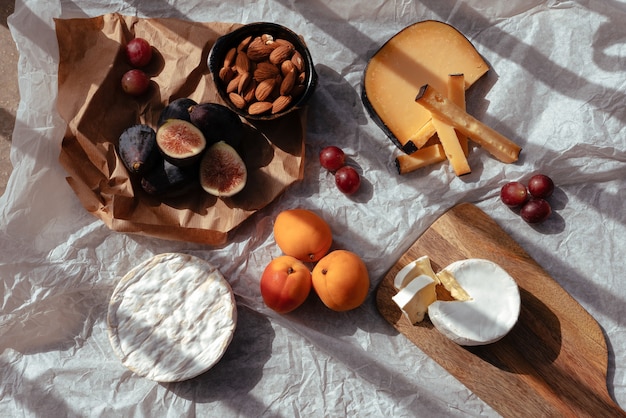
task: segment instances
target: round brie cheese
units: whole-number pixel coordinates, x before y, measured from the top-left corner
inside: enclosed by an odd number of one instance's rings
[[[128,272],[117,285],[110,300],[107,317],[109,338],[114,351],[125,366],[139,375],[158,382],[172,382],[186,380],[205,372],[220,360],[231,341],[235,330],[237,313],[234,295],[230,286],[216,267],[201,259],[190,255],[175,253],[166,253],[152,257]]]
[[[518,287],[514,279],[503,269],[498,265],[490,261],[481,259],[468,259],[452,263],[444,269],[452,275],[460,287],[466,291],[471,299],[462,301],[435,301],[428,306],[428,315],[434,326],[444,335],[458,344],[466,346],[482,345],[496,342],[507,334],[513,327],[517,321],[520,313],[521,301]]]

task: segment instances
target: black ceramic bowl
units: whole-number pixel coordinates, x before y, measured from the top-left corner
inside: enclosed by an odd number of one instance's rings
[[[304,106],[312,95],[317,85],[317,76],[310,53],[303,40],[295,33],[286,27],[273,23],[259,22],[245,25],[217,39],[208,57],[208,65],[219,95],[232,110],[241,116],[250,120],[274,120]],[[271,110],[260,114],[251,115],[246,108],[237,107],[230,99],[227,90],[227,84],[220,77],[220,71],[224,66],[225,59],[229,50],[237,47],[243,41],[249,37],[253,38],[264,35],[270,35],[275,39],[282,39],[290,42],[301,56],[303,61],[305,74],[300,91],[296,96],[292,97],[290,104],[281,111],[273,114]]]

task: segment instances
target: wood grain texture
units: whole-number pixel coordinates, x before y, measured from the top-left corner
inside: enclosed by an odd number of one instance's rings
[[[494,221],[474,205],[465,203],[453,208],[440,217],[407,251],[384,277],[377,291],[377,307],[386,320],[484,401],[505,417],[626,417],[626,413],[611,399],[606,386],[608,355],[607,346],[601,328],[582,306],[576,301],[555,281]],[[427,318],[421,323],[412,326],[391,299],[396,292],[393,286],[393,278],[402,267],[422,255],[428,255],[436,272],[456,260],[471,258],[488,259],[500,265],[516,280],[520,288],[522,304],[519,321],[510,333],[501,340],[489,345],[474,347],[462,347],[450,341],[436,330]]]

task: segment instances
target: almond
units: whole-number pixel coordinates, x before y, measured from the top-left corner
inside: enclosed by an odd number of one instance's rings
[[[235,75],[228,84],[226,88],[227,93],[236,92],[238,88],[239,84],[240,75]]]
[[[219,72],[219,78],[226,84],[227,84],[231,81],[235,74],[231,67],[222,67]]]
[[[275,79],[269,79],[261,81],[257,86],[255,92],[255,96],[258,101],[265,101],[271,94],[274,89],[275,85]]]
[[[248,103],[252,102],[255,98],[255,93],[257,85],[256,81],[253,79],[251,79],[247,87],[242,93],[243,99]]]
[[[271,78],[275,78],[279,73],[279,69],[274,65],[268,62],[259,62],[256,67],[253,74],[254,78],[258,83],[266,79]]]
[[[293,47],[285,44],[281,44],[272,51],[269,57],[269,59],[272,64],[279,65],[287,59],[290,59],[294,51]]]
[[[285,45],[289,46],[292,50],[295,50],[294,44],[285,39],[277,38],[276,40],[275,38],[275,43],[276,43],[280,45]]]
[[[279,113],[286,109],[290,104],[292,100],[291,96],[281,95],[277,99],[276,98],[272,104],[272,112],[270,113],[274,114]]]
[[[249,72],[245,72],[240,74],[239,81],[237,89],[237,91],[240,95],[246,89],[252,79],[252,77]]]
[[[305,84],[306,78],[306,72],[301,72],[298,76],[298,78],[297,79],[299,84]]]
[[[229,67],[233,66],[235,60],[235,56],[237,52],[236,48],[231,48],[226,54],[223,65],[225,67]]]
[[[304,67],[304,61],[301,55],[298,51],[295,51],[291,57],[291,60],[299,72],[303,72],[305,68]]]
[[[248,47],[247,51],[247,55],[250,60],[255,62],[259,62],[267,59],[273,50],[271,46],[266,44],[259,36],[253,40]]]
[[[246,53],[242,52],[240,52],[236,54],[235,65],[235,67],[238,73],[245,73],[250,71],[250,61]]]
[[[247,103],[245,99],[240,95],[234,92],[229,94],[229,98],[233,105],[238,108],[241,109],[245,108],[245,107]]]
[[[292,61],[290,60],[286,60],[282,62],[281,67],[281,71],[283,75],[283,76],[293,69],[295,69],[295,67]]]
[[[252,36],[248,36],[241,41],[237,47],[237,51],[239,52],[246,51],[248,47],[252,40]]]
[[[296,78],[296,74],[295,69],[293,69],[285,75],[282,82],[280,86],[280,95],[284,96],[290,94],[290,93],[293,88],[295,84]]]
[[[271,102],[255,102],[250,105],[248,109],[248,113],[251,115],[259,115],[265,113],[269,111],[273,108],[273,103]]]

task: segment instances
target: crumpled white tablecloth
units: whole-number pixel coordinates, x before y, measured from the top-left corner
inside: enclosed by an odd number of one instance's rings
[[[624,283],[626,220],[624,182],[626,171],[626,33],[626,4],[622,1],[371,1],[172,1],[19,0],[8,23],[20,53],[19,72],[20,101],[11,152],[14,169],[5,193],[0,199],[0,416],[328,416],[492,416],[498,414],[398,333],[378,314],[374,302],[375,288],[389,268],[418,236],[444,211],[459,202],[474,202],[505,228],[602,326],[609,348],[608,390],[623,408],[626,404],[626,287]],[[67,184],[58,157],[65,126],[56,110],[58,50],[52,18],[90,17],[112,12],[143,17],[173,17],[197,21],[251,22],[260,20],[281,23],[302,34],[311,49],[321,83],[309,106],[306,152],[305,178],[238,228],[227,245],[217,248],[112,232],[85,211]],[[446,163],[404,176],[397,175],[392,160],[397,150],[368,116],[360,100],[361,76],[368,59],[385,41],[407,25],[427,18],[448,22],[465,34],[492,67],[488,76],[469,91],[468,111],[523,146],[522,158],[514,165],[504,165],[477,149],[470,157],[475,172],[459,180]],[[108,299],[117,280],[131,268],[152,255],[169,251],[189,252],[218,265],[235,290],[239,312],[238,330],[228,351],[217,367],[193,381],[164,385],[134,376],[115,356],[107,339],[105,318]],[[273,242],[272,221],[282,209],[306,207],[324,215],[334,232],[335,245],[362,254],[372,278],[370,297],[360,309],[336,314],[313,302],[284,317],[264,307],[257,286],[264,265],[280,252]],[[537,229],[524,223],[497,199],[503,182],[526,177],[537,170],[552,176],[558,187],[553,198],[555,215]],[[363,172],[363,190],[353,198],[338,193],[329,174],[320,169],[316,156],[323,145],[340,145]]]

